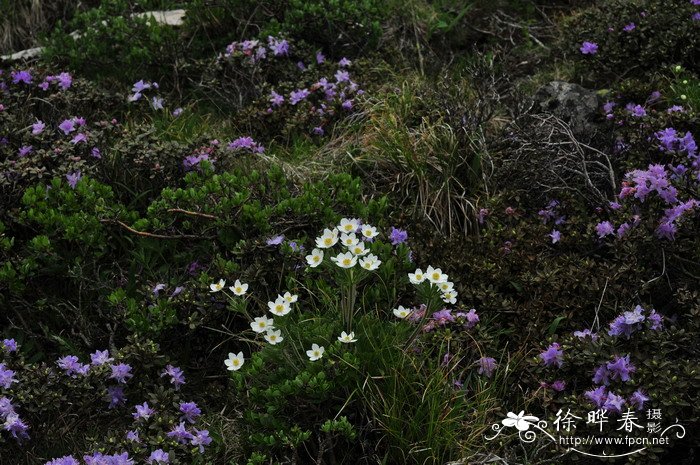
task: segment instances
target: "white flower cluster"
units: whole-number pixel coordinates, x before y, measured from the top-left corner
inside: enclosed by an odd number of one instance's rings
[[[309,266],[315,268],[323,262],[324,256],[324,249],[330,249],[340,242],[347,250],[329,258],[333,263],[342,268],[349,269],[358,264],[363,268],[370,271],[376,270],[382,263],[380,259],[369,251],[364,241],[370,241],[379,234],[376,227],[366,224],[361,225],[359,220],[343,218],[333,230],[326,228],[321,235],[315,239],[316,246],[309,255],[305,257]]]
[[[458,294],[454,289],[454,284],[449,281],[449,276],[442,272],[441,268],[434,268],[429,265],[425,272],[419,268],[412,273],[408,274],[409,279],[412,284],[418,285],[424,282],[429,282],[431,286],[435,285],[440,289],[443,302],[455,305]],[[403,319],[409,316],[412,313],[401,305],[392,311],[396,317]]]

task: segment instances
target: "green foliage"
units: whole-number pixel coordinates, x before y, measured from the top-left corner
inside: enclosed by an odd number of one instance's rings
[[[44,40],[45,50],[43,59],[53,63],[61,63],[86,76],[97,78],[116,77],[133,83],[145,76],[155,80],[172,76],[171,66],[179,58],[183,46],[178,42],[179,32],[170,26],[159,25],[154,19],[132,15],[137,11],[132,1],[126,0],[110,0],[105,2],[100,2],[97,7],[78,12],[65,24],[59,23],[55,30]]]
[[[699,21],[693,20],[692,16],[697,10],[689,0],[615,0],[598,3],[593,7],[570,19],[565,36],[566,45],[565,51],[578,62],[580,76],[600,82],[613,82],[627,76],[649,76],[664,68],[668,69],[673,65],[680,64],[696,74],[699,70],[700,58],[697,53],[700,48]],[[583,41],[598,43],[599,49],[595,55],[583,55],[579,50]],[[636,27],[630,31],[623,31],[624,27],[633,22]]]

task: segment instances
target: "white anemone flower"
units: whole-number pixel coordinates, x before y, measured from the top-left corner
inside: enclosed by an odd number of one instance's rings
[[[373,254],[370,254],[365,257],[359,260],[360,266],[365,269],[371,271],[378,269],[379,265],[382,263],[377,256]]]
[[[234,284],[234,285],[229,287],[229,290],[237,296],[241,296],[245,295],[249,287],[247,283],[241,283],[241,281],[237,279]]]
[[[342,233],[351,233],[357,231],[360,226],[359,220],[353,219],[343,218],[340,222],[336,229]]]
[[[354,246],[359,243],[359,240],[354,232],[353,233],[347,234],[345,233],[341,234],[340,239],[341,243],[345,246],[349,248]]]
[[[439,284],[439,288],[443,293],[446,292],[452,291],[454,287],[454,285],[453,283],[449,281],[445,281],[445,282]]]
[[[452,290],[445,292],[442,294],[442,298],[443,302],[451,304],[455,304],[456,302],[457,295],[458,295],[456,291]]]
[[[335,230],[331,230],[326,228],[323,233],[320,237],[316,238],[316,246],[321,249],[333,247],[338,241],[338,232]]]
[[[298,301],[298,295],[294,294],[289,293],[291,292],[286,292],[282,297],[284,300],[290,304],[295,303]]]
[[[434,284],[440,284],[445,282],[448,280],[448,276],[442,272],[440,268],[433,268],[432,266],[428,266],[427,271],[426,269],[425,275],[430,282]]]
[[[409,316],[411,312],[412,311],[408,310],[402,306],[399,306],[399,307],[393,310],[393,314],[397,317],[403,319]]]
[[[411,283],[416,285],[422,283],[426,278],[425,274],[423,273],[422,269],[418,268],[419,269],[416,269],[414,273],[409,273],[408,276]]]
[[[236,371],[240,369],[243,365],[245,360],[244,359],[243,352],[239,352],[238,354],[229,353],[227,358],[224,362],[227,367],[228,371]]]
[[[272,301],[268,302],[268,308],[270,312],[277,316],[284,316],[290,313],[291,309],[290,304],[280,295],[273,303]]]
[[[322,261],[324,256],[324,252],[318,248],[314,248],[310,254],[305,257],[307,262],[310,267],[314,268],[320,265]]]
[[[218,292],[222,290],[225,286],[226,282],[224,279],[220,279],[217,283],[214,283],[210,284],[210,289],[212,293]]]
[[[307,356],[309,357],[310,361],[316,361],[322,358],[323,355],[326,349],[322,346],[317,345],[319,344],[313,343],[311,349],[306,351]]]
[[[361,227],[361,233],[363,237],[368,239],[372,239],[378,235],[379,234],[376,228],[376,227],[366,224]]]
[[[269,319],[265,316],[261,316],[263,317],[258,317],[253,320],[250,325],[254,332],[258,333],[262,333],[267,331],[268,329],[273,328],[274,321],[273,319]]]
[[[360,256],[365,254],[369,252],[369,249],[366,249],[364,243],[359,243],[347,249],[352,253],[357,256]]]
[[[284,338],[281,335],[281,330],[268,329],[264,337],[267,342],[272,345],[275,345],[283,341]]]
[[[355,333],[351,331],[348,335],[344,330],[338,338],[338,340],[342,343],[353,343],[357,341],[355,337]]]
[[[331,261],[337,264],[339,267],[348,269],[353,267],[357,262],[357,256],[356,256],[349,252],[344,253],[340,253],[335,257],[331,257]]]

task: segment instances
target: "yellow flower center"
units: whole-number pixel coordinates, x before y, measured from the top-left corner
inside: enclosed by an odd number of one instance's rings
[[[238,359],[234,359],[233,358],[232,363],[234,366],[238,366],[240,362],[239,361]]]
[[[331,245],[332,241],[332,238],[328,237],[324,239],[324,245]]]
[[[313,259],[314,262],[318,262],[320,260],[320,256],[314,256]]]
[[[346,258],[344,259],[343,260],[343,264],[347,266],[349,266],[351,262],[351,259]]]

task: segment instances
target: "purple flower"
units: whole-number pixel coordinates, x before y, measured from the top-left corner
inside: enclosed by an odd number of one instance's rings
[[[81,179],[82,175],[80,170],[74,171],[76,172],[66,174],[66,178],[69,185],[72,189],[75,189],[78,183]]]
[[[151,105],[154,110],[161,110],[164,108],[163,103],[163,98],[157,96],[153,96],[151,101]]]
[[[631,396],[629,400],[629,404],[634,407],[638,410],[644,410],[644,403],[650,400],[650,398],[646,396],[642,390],[638,388]]]
[[[88,139],[87,135],[83,133],[77,133],[70,142],[71,143],[75,145],[81,142],[86,143]]]
[[[652,309],[649,314],[647,318],[647,319],[651,324],[651,329],[655,331],[657,331],[663,329],[663,316],[659,314],[653,309]]]
[[[478,221],[480,225],[484,225],[486,217],[488,217],[490,213],[488,209],[482,208],[479,210],[478,217]]]
[[[324,130],[322,127],[318,126],[312,129],[312,133],[315,135],[319,136],[323,136],[324,134]]]
[[[321,64],[325,62],[326,60],[325,56],[324,55],[321,51],[318,51],[316,54],[316,60],[317,64]]]
[[[700,21],[700,12],[696,12],[694,13],[693,13],[692,17],[691,17],[693,21]]]
[[[80,364],[77,356],[70,355],[59,358],[57,361],[57,365],[63,370],[66,375],[74,377],[78,374],[85,375],[89,369],[89,365]]]
[[[565,389],[566,385],[565,381],[563,380],[555,380],[550,386],[554,391],[559,392],[563,391]]]
[[[228,144],[227,148],[230,150],[234,150],[247,151],[251,153],[264,153],[264,147],[260,145],[256,142],[250,137],[239,137]]]
[[[350,100],[345,100],[341,105],[341,107],[345,110],[351,110],[353,107],[353,100],[349,99]]]
[[[620,413],[625,402],[625,400],[621,397],[611,392],[607,394],[607,398],[604,403],[602,407],[608,411],[613,412]]]
[[[348,71],[344,70],[338,70],[335,74],[335,78],[337,83],[346,82],[350,81],[350,76]]]
[[[546,350],[542,352],[539,356],[542,360],[545,366],[550,366],[555,365],[560,367],[564,364],[563,355],[563,350],[561,350],[560,345],[555,342],[550,345]]]
[[[614,319],[610,324],[610,328],[608,334],[612,336],[619,336],[623,335],[629,339],[632,333],[641,328],[641,323],[645,320],[642,307],[638,305],[633,311],[625,312]]]
[[[473,328],[479,321],[479,317],[474,308],[471,308],[468,313],[460,312],[454,316],[465,318],[465,328],[469,329]]]
[[[341,67],[348,67],[350,66],[352,62],[348,59],[344,57],[338,62],[338,65]]]
[[[126,435],[126,439],[131,442],[140,443],[141,441],[138,431],[133,430],[129,430]]]
[[[10,389],[11,385],[17,381],[14,377],[15,373],[13,370],[7,369],[5,363],[0,363],[0,387],[3,387],[5,389]]]
[[[290,97],[290,104],[295,105],[299,102],[307,98],[310,94],[309,90],[307,89],[299,89],[291,92]]]
[[[135,420],[143,419],[147,420],[155,413],[154,409],[150,408],[147,402],[145,402],[141,405],[135,405],[135,411],[132,415]]]
[[[598,334],[594,333],[589,329],[585,329],[582,331],[574,331],[573,334],[574,336],[580,338],[578,339],[583,339],[587,337],[590,337],[592,341],[596,341],[598,338]]]
[[[614,233],[614,228],[612,224],[608,221],[604,221],[597,224],[595,228],[597,234],[599,238],[603,238]]]
[[[174,109],[171,114],[175,117],[179,117],[182,113],[184,111],[183,108],[179,107],[175,109]]]
[[[598,367],[594,373],[593,380],[594,383],[600,385],[609,385],[609,376],[610,374],[605,364]]]
[[[183,414],[181,418],[191,423],[194,423],[197,417],[201,416],[201,411],[198,407],[195,402],[188,402],[184,403],[180,403],[179,410]]]
[[[447,324],[456,321],[450,309],[443,309],[433,313],[432,317],[438,325],[443,326]]]
[[[152,292],[156,298],[157,297],[158,297],[160,292],[166,288],[166,285],[162,283],[158,283],[153,287]]]
[[[166,464],[170,463],[169,454],[161,449],[157,449],[151,453],[147,461],[148,464],[154,464],[152,463],[162,464]]]
[[[18,151],[18,156],[21,158],[25,157],[27,155],[33,151],[33,148],[30,144],[29,146],[25,146],[21,147]]]
[[[95,158],[100,159],[102,158],[100,149],[96,147],[93,147],[91,150],[91,156]]]
[[[614,361],[608,362],[606,366],[613,380],[619,379],[621,381],[626,382],[631,380],[630,374],[636,371],[636,367],[630,363],[630,356],[628,355],[624,357],[615,356]]]
[[[278,107],[284,103],[284,96],[281,95],[274,91],[272,91],[270,95],[270,99],[269,100],[271,103],[273,107]]]
[[[647,115],[647,113],[644,107],[640,105],[631,103],[630,103],[626,105],[626,109],[632,116],[637,117],[643,117]]]
[[[46,465],[80,465],[78,460],[77,460],[72,456],[62,456],[64,457],[57,458],[50,461],[45,464]]]
[[[633,22],[631,22],[623,27],[623,31],[627,32],[631,32],[632,31],[636,28],[636,24]]]
[[[61,72],[56,78],[59,86],[62,90],[66,90],[71,87],[72,83],[72,77],[69,73],[65,72]]]
[[[67,119],[62,122],[61,123],[58,127],[60,129],[64,132],[65,135],[67,135],[74,131],[75,131],[75,123],[74,119]]]
[[[21,420],[19,416],[15,413],[11,413],[6,416],[4,425],[4,429],[10,433],[13,437],[19,441],[30,438],[27,432],[28,428],[29,429],[28,425]]]
[[[494,372],[497,367],[497,364],[495,359],[491,357],[481,357],[477,362],[479,365],[478,374],[484,375],[489,378],[491,378]]]
[[[267,239],[266,244],[269,246],[275,246],[279,245],[284,241],[285,237],[284,235],[276,235]]]
[[[179,390],[179,387],[185,383],[185,379],[183,371],[179,368],[171,365],[167,365],[165,369],[161,375],[161,377],[165,376],[169,376],[171,384],[175,387],[175,390]]]
[[[41,120],[37,120],[32,126],[32,134],[35,135],[41,134],[44,130],[45,128],[45,124]]]
[[[289,49],[289,44],[286,40],[282,39],[282,40],[268,36],[268,44],[270,51],[272,51],[275,56],[284,56],[288,55]]]
[[[588,55],[593,55],[597,53],[598,51],[598,45],[595,43],[587,41],[584,41],[581,46],[579,51],[583,54]]]
[[[173,427],[171,431],[167,433],[167,437],[174,439],[181,444],[186,444],[195,437],[191,433],[187,431],[184,422],[182,422],[177,426]]]
[[[392,228],[389,237],[391,244],[395,246],[404,243],[408,240],[408,235],[407,231],[393,227]]]
[[[12,71],[11,76],[13,84],[17,84],[21,82],[25,84],[31,84],[32,80],[32,76],[30,72],[26,70],[19,71]]]
[[[560,231],[556,230],[553,230],[549,235],[550,239],[551,237],[552,244],[555,244],[559,242],[561,238],[561,234]]]
[[[600,386],[593,390],[585,391],[584,396],[594,404],[597,408],[602,408],[605,403],[607,399],[607,392],[605,386]]]
[[[109,405],[109,409],[117,407],[115,406],[123,405],[127,400],[124,394],[124,388],[120,386],[108,386],[107,390],[108,395],[110,404]]]
[[[120,363],[115,365],[110,365],[111,371],[110,379],[114,379],[121,384],[125,384],[129,378],[134,377],[131,373],[132,368],[129,364]]]
[[[208,445],[212,442],[212,438],[208,436],[209,434],[208,430],[199,430],[195,429],[195,434],[191,441],[191,445],[199,446],[199,452],[202,453],[204,452],[204,446]]]
[[[114,360],[109,355],[109,350],[100,351],[98,350],[90,355],[91,359],[91,364],[94,366],[101,366],[108,363],[112,362]]]
[[[142,80],[140,80],[134,84],[132,88],[132,92],[140,94],[145,90],[151,88],[151,84]]]
[[[18,350],[18,346],[15,340],[13,339],[4,339],[1,344],[2,348],[8,353],[16,352]]]

